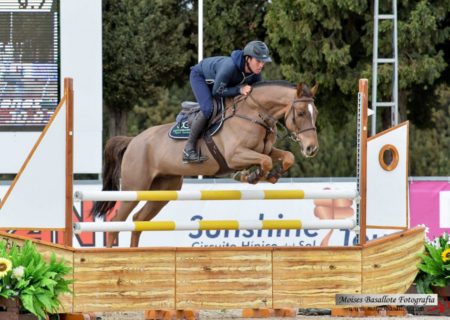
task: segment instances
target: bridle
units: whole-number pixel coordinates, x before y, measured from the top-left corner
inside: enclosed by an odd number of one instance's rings
[[[225,118],[224,121],[228,118],[233,116],[238,117],[244,119],[261,126],[266,129],[266,135],[263,141],[266,141],[268,134],[274,132],[274,128],[279,121],[269,115],[258,112],[258,115],[261,120],[257,119],[253,119],[249,117],[242,115],[236,113],[238,103],[249,98],[253,101],[253,103],[261,110],[265,110],[261,103],[256,100],[252,95],[252,91],[246,96],[237,96],[234,100],[233,107],[232,105],[233,112],[230,116]],[[313,125],[305,129],[300,130],[296,124],[295,104],[301,102],[314,103],[314,97],[301,97],[293,100],[288,112],[286,113],[284,118],[285,122],[291,111],[292,111],[293,115],[293,122],[296,130],[290,132],[284,125],[280,124],[283,128],[284,127],[288,133],[289,138],[296,142],[300,142],[297,136],[305,132],[310,131],[316,131],[316,127]],[[271,120],[269,124],[267,120]]]
[[[293,140],[298,142],[299,140],[296,135],[298,135],[308,131],[316,131],[316,128],[314,124],[311,126],[307,128],[303,129],[300,130],[296,124],[295,105],[296,103],[303,102],[309,103],[314,103],[314,98],[310,97],[303,97],[298,99],[294,99],[289,110],[285,115],[285,123],[291,111],[292,111],[293,115],[293,123],[295,127],[295,129],[298,129],[290,133],[289,137]]]

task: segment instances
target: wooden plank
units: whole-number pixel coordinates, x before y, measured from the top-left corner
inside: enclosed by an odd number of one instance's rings
[[[205,309],[256,308],[272,306],[272,250],[217,250],[211,249],[206,251],[189,251],[185,250],[177,252],[176,265],[176,309],[192,308]]]
[[[365,249],[366,248],[373,246],[377,246],[383,243],[392,241],[393,240],[399,238],[407,237],[411,234],[421,234],[422,237],[424,237],[425,228],[423,227],[415,227],[410,229],[399,232],[394,233],[390,235],[372,240],[371,240],[364,245]]]
[[[107,311],[124,311],[169,308],[174,308],[175,294],[175,250],[145,251],[111,251],[76,252],[74,259],[75,280],[74,289],[76,293],[74,298],[75,312]]]
[[[332,248],[324,248],[321,250],[301,250],[297,251],[275,250],[273,254],[273,308],[304,307],[312,308],[317,307],[331,307],[335,305],[335,294],[340,293],[356,294],[361,293],[361,250],[342,250],[336,251]]]
[[[420,262],[420,258],[416,255],[424,250],[423,242],[424,238],[424,232],[422,228],[414,232],[408,231],[388,236],[384,239],[370,246],[364,247],[362,257],[362,269],[363,273],[362,286],[363,293],[383,293],[390,294],[405,293],[412,283],[418,272],[416,265]]]
[[[361,119],[360,128],[360,139],[360,164],[359,181],[360,205],[359,203],[360,214],[359,219],[360,233],[358,236],[360,246],[361,245],[365,244],[367,227],[366,228],[367,217],[366,213],[367,209],[367,150],[368,128],[368,79],[359,79],[359,94],[361,94],[361,104],[360,115]]]

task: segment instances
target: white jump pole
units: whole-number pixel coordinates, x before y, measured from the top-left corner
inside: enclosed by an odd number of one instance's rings
[[[113,221],[109,222],[84,222],[74,223],[74,233],[89,232],[109,232],[132,231],[178,231],[201,230],[261,230],[314,229],[353,229],[356,224],[354,220],[350,219],[343,219],[341,220],[321,220],[309,222],[298,220],[206,220],[182,222],[170,221],[153,221],[117,222]]]
[[[201,200],[289,200],[312,199],[353,199],[357,198],[358,194],[356,190],[346,189],[340,190],[209,190],[187,191],[92,191],[86,192],[76,191],[74,197],[74,201],[170,201]]]

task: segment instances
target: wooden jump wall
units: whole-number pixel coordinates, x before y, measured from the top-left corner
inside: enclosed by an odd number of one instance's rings
[[[348,247],[267,247],[237,248],[149,248],[77,249],[37,242],[38,249],[48,255],[52,252],[65,259],[73,268],[73,295],[67,295],[63,298],[64,312],[130,311],[152,309],[186,309],[190,308],[207,309],[274,308],[304,307],[313,308],[330,308],[335,306],[335,294],[383,293],[388,294],[404,293],[412,283],[417,273],[416,264],[420,261],[416,254],[423,250],[424,228],[414,228],[371,241],[362,246]],[[21,243],[25,238],[2,233],[1,238]]]

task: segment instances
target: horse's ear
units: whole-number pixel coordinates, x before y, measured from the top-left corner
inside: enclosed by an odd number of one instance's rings
[[[302,97],[303,93],[303,89],[304,85],[303,83],[298,83],[297,86],[297,96],[298,98]]]
[[[311,88],[311,92],[313,97],[315,96],[318,90],[319,86],[318,82],[316,85],[315,85]]]

